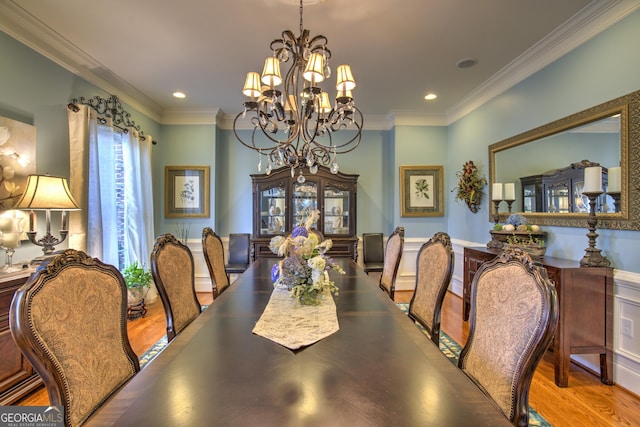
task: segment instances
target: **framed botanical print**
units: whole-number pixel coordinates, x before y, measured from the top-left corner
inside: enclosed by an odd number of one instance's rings
[[[443,201],[443,166],[400,166],[400,173],[401,217],[444,216]]]
[[[209,217],[209,166],[165,166],[165,216],[170,218],[185,217]]]

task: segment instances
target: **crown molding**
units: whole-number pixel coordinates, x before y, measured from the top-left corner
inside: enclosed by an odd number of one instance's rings
[[[445,117],[431,116],[409,111],[391,111],[387,116],[366,116],[364,130],[390,130],[394,125],[421,126],[446,126],[458,120],[590,39],[640,8],[638,0],[594,0],[576,15],[465,96],[462,100],[447,110]],[[117,95],[122,101],[161,124],[217,124],[224,129],[232,129],[234,116],[225,115],[218,109],[203,110],[191,109],[164,109],[130,84],[108,70],[101,64],[20,7],[15,0],[0,1],[0,29],[22,43],[76,75],[111,94]]]
[[[164,125],[202,125],[217,124],[221,118],[220,109],[200,109],[178,108],[166,108],[163,112],[160,123]]]
[[[640,9],[640,3],[636,0],[596,0],[589,4],[577,14],[537,43],[486,81],[469,93],[456,104],[447,110],[447,125],[465,116],[510,88],[514,86],[613,25],[628,15]]]
[[[127,82],[103,67],[99,62],[72,44],[62,36],[28,13],[13,1],[1,1],[0,6],[0,29],[17,40],[69,71],[111,94],[117,95],[120,100],[156,121],[160,121],[163,108]]]

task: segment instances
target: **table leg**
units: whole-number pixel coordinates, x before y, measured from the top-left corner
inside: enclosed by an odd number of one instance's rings
[[[613,374],[613,352],[607,349],[606,352],[600,355],[601,382],[607,385],[614,385]]]

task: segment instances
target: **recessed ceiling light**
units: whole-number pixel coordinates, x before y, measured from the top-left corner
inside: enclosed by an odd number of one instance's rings
[[[433,93],[429,93],[423,98],[426,100],[433,100],[437,98],[437,95]]]
[[[175,98],[182,99],[186,98],[186,94],[182,92],[178,91],[177,91],[173,93],[173,95]]]
[[[469,68],[477,64],[479,60],[472,58],[464,58],[457,62],[457,64],[456,64],[458,68]]]

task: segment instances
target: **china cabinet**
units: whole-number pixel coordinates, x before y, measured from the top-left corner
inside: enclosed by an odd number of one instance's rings
[[[584,183],[584,171],[587,166],[601,166],[588,160],[584,160],[565,167],[540,174],[520,178],[522,192],[523,212],[573,213],[589,213],[589,199],[582,194]],[[608,195],[604,193],[597,199],[596,212],[609,212],[615,208],[614,200]],[[608,175],[607,169],[602,167],[602,184],[605,192],[607,188]]]
[[[542,198],[543,193],[542,184],[542,174],[534,175],[520,178],[522,191],[523,212],[541,212],[543,207]]]
[[[357,255],[356,212],[357,175],[341,173],[333,174],[325,167],[320,167],[315,175],[307,171],[302,178],[296,174],[292,174],[290,168],[283,168],[273,171],[269,174],[251,174],[253,191],[253,226],[252,259],[275,256],[269,249],[270,239],[277,235],[284,235],[303,222],[311,210],[320,210],[320,217],[314,228],[333,241],[333,246],[329,254],[334,257],[350,257],[355,260]]]

